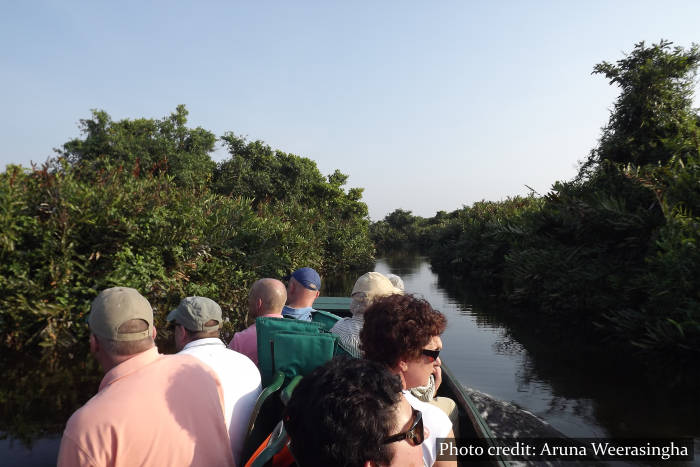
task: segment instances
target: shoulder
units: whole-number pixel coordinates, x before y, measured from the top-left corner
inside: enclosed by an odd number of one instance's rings
[[[257,337],[257,333],[255,324],[254,324],[245,329],[235,333],[233,337],[232,342],[239,342],[243,340],[253,339]]]
[[[332,332],[341,331],[346,330],[349,324],[348,321],[351,318],[342,318],[336,322],[331,328],[330,331]]]
[[[430,430],[435,433],[435,437],[445,437],[452,428],[452,424],[447,414],[438,407],[429,403],[419,400],[407,391],[403,391],[404,395],[411,406],[416,409],[422,412],[424,421]]]

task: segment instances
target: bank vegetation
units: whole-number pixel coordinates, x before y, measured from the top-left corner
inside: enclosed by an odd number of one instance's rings
[[[164,119],[127,119],[114,122],[105,111],[93,111],[91,118],[80,121],[82,136],[65,143],[44,165],[31,167],[7,166],[0,176],[0,345],[13,351],[38,347],[67,348],[86,339],[86,319],[90,302],[101,289],[118,285],[136,288],[147,297],[156,310],[156,324],[163,326],[165,314],[187,295],[208,296],[221,304],[227,316],[226,332],[243,327],[248,287],[259,277],[281,277],[300,266],[312,266],[324,274],[344,269],[368,267],[372,262],[374,250],[368,235],[369,219],[361,188],[345,188],[348,177],[338,171],[324,177],[312,160],[273,149],[259,140],[251,142],[230,132],[219,138],[229,155],[218,164],[211,159],[218,137],[203,128],[188,128],[186,107],[181,106]]]
[[[458,278],[474,292],[506,304],[520,319],[535,315],[550,323],[554,332],[587,333],[616,344],[660,355],[676,355],[696,362],[700,347],[700,117],[692,105],[700,52],[696,45],[686,50],[665,41],[649,46],[640,42],[627,56],[613,64],[604,62],[594,67],[594,74],[601,74],[621,90],[598,144],[582,163],[576,179],[557,182],[547,194],[511,197],[503,201],[481,201],[449,213],[440,211],[433,218],[422,218],[400,208],[370,227],[378,252],[409,247],[425,252],[436,270]]]

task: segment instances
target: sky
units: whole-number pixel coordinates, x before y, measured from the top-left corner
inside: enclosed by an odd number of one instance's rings
[[[5,0],[0,3],[0,142],[0,165],[40,163],[53,154],[53,149],[80,135],[79,120],[91,117],[91,109],[104,109],[115,121],[127,118],[164,118],[182,103],[190,110],[188,126],[200,126],[220,136],[229,131],[252,140],[262,140],[275,149],[312,159],[326,176],[337,169],[349,175],[348,187],[363,187],[371,219],[377,221],[398,207],[426,217],[484,200],[499,200],[530,192],[547,193],[554,182],[574,178],[579,164],[596,145],[618,92],[603,76],[590,74],[596,62],[619,60],[641,40],[651,44],[664,38],[684,47],[700,42],[699,1],[460,1],[248,1],[134,1],[104,2],[67,0],[16,2]],[[228,157],[221,148],[212,156],[216,161]]]

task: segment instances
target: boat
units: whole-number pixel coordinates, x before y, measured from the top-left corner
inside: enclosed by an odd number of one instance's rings
[[[272,458],[284,451],[287,439],[286,433],[280,420],[283,407],[301,378],[300,374],[290,380],[289,375],[285,376],[278,372],[272,377],[273,371],[265,367],[265,356],[260,352],[268,349],[266,345],[261,346],[260,334],[258,338],[259,360],[264,389],[259,399],[250,422],[244,454],[247,464],[255,467],[267,465]],[[498,445],[492,432],[465,390],[443,360],[442,367],[442,383],[438,390],[437,396],[449,397],[457,404],[459,419],[459,439],[477,443],[487,451],[489,447],[494,447]],[[316,324],[305,322],[295,322],[294,326],[314,331],[316,325],[328,330],[338,318],[351,316],[349,309],[350,305],[350,297],[318,297],[314,303],[314,309],[319,311],[312,316]],[[509,464],[499,455],[482,457],[478,464],[471,460],[458,458],[458,465],[485,465],[496,467],[505,467]],[[277,320],[268,317],[268,323],[278,325],[290,324],[288,320]],[[270,339],[272,349],[266,353],[274,359],[274,347]]]

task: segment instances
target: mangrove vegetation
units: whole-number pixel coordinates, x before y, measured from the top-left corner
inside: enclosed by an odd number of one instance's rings
[[[0,175],[0,328],[3,332],[0,345],[9,350],[26,350],[38,346],[66,349],[79,342],[87,342],[85,320],[91,301],[101,289],[118,285],[137,288],[155,307],[156,325],[163,325],[165,314],[185,296],[200,295],[217,300],[228,315],[225,332],[244,327],[247,293],[252,282],[261,277],[281,277],[300,266],[311,266],[324,273],[350,268],[368,267],[372,264],[374,249],[368,235],[369,219],[361,188],[344,189],[348,177],[338,171],[324,177],[312,160],[273,149],[261,141],[251,142],[230,132],[220,138],[229,156],[217,164],[211,157],[218,139],[209,130],[187,127],[187,110],[182,105],[164,119],[127,119],[114,122],[105,111],[93,111],[91,117],[80,122],[82,136],[67,142],[43,165],[30,168],[9,165]]]
[[[449,213],[440,211],[433,218],[422,218],[400,208],[371,226],[371,234],[379,252],[405,248],[417,249],[427,254],[435,270],[453,276],[475,292],[516,309],[519,318],[536,315],[551,324],[554,331],[589,334],[613,344],[661,356],[673,355],[687,361],[696,361],[700,347],[700,116],[692,106],[696,72],[700,59],[700,51],[696,45],[685,49],[664,40],[650,46],[639,42],[629,54],[615,63],[601,62],[593,70],[621,90],[597,145],[583,162],[574,180],[556,182],[548,194],[510,197],[502,201],[481,201]]]

